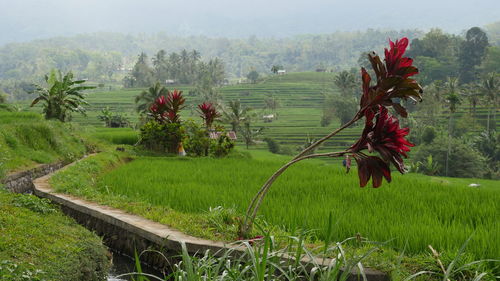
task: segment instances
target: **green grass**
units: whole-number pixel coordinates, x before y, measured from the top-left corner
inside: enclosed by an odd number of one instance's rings
[[[0,280],[5,281],[30,280],[103,280],[109,268],[109,261],[106,255],[106,249],[102,244],[101,239],[61,213],[58,208],[32,195],[17,195],[8,193],[0,188]]]
[[[139,138],[139,132],[130,128],[95,128],[94,130],[90,130],[86,133],[91,137],[111,144],[121,145],[120,144],[130,145],[134,145],[138,142]]]
[[[330,211],[335,219],[334,238],[339,240],[359,234],[373,241],[390,241],[389,246],[397,250],[405,249],[405,253],[412,255],[422,254],[427,251],[427,245],[432,245],[439,251],[452,252],[458,249],[469,236],[473,235],[468,254],[475,258],[494,258],[500,255],[500,225],[498,221],[500,192],[495,181],[480,180],[484,188],[470,188],[466,185],[477,180],[448,179],[443,183],[434,178],[413,174],[402,176],[395,175],[392,184],[384,184],[380,189],[360,188],[355,172],[347,175],[340,167],[319,162],[297,164],[285,173],[276,183],[267,197],[260,212],[261,219],[291,234],[299,229],[314,230],[325,229]],[[249,201],[266,178],[283,163],[283,157],[265,159],[260,151],[255,159],[230,158],[222,159],[200,158],[177,158],[141,157],[125,165],[115,165],[119,154],[104,155],[86,160],[74,167],[55,176],[52,181],[57,190],[71,193],[124,209],[177,228],[190,234],[216,239],[234,239],[235,233],[217,233],[217,229],[206,223],[207,210],[219,206],[243,213]],[[105,170],[102,175],[97,175],[103,167],[118,167]],[[315,238],[323,239],[319,231]]]
[[[82,156],[86,151],[86,146],[83,141],[76,133],[71,124],[64,124],[57,121],[48,121],[43,119],[39,114],[26,112],[0,112],[0,170],[3,170],[2,174],[17,170],[29,168],[40,163],[51,163],[62,160],[65,161],[72,161]]]

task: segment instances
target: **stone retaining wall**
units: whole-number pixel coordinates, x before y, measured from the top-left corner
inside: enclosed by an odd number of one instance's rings
[[[4,188],[12,192],[17,193],[21,193],[32,192],[33,188],[33,180],[51,173],[63,167],[65,163],[61,162],[51,164],[42,164],[32,169],[25,171],[18,172],[7,175],[1,182]]]

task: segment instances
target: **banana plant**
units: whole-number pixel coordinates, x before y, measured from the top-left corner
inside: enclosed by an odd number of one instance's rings
[[[55,119],[63,122],[67,121],[71,114],[71,112],[78,112],[85,115],[85,109],[82,105],[87,105],[83,91],[96,88],[92,86],[84,86],[85,80],[74,80],[73,72],[69,72],[63,76],[60,71],[52,70],[50,74],[45,76],[46,87],[39,85],[35,85],[35,89],[34,93],[38,95],[31,103],[31,107],[35,106],[36,104],[41,103],[43,107],[43,112],[46,119]]]

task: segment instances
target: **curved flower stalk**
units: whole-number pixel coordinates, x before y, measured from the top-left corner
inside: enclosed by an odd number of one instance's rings
[[[390,48],[385,50],[385,58],[383,63],[378,55],[373,52],[368,56],[376,76],[376,83],[372,84],[372,78],[364,68],[361,69],[362,87],[362,93],[359,109],[350,121],[312,144],[275,172],[263,185],[248,206],[245,219],[240,229],[240,236],[248,238],[255,218],[265,196],[276,179],[289,167],[298,162],[306,159],[322,157],[346,157],[350,164],[350,157],[356,159],[361,188],[366,186],[371,177],[373,187],[379,187],[384,177],[389,183],[391,179],[390,164],[392,163],[403,174],[406,170],[403,163],[403,157],[407,157],[407,153],[413,145],[405,139],[409,132],[409,128],[400,128],[397,117],[389,114],[387,107],[392,107],[401,117],[407,117],[407,111],[398,101],[403,100],[422,101],[422,87],[411,77],[418,74],[418,69],[412,65],[414,60],[404,56],[408,43],[408,38],[403,38],[394,42],[389,40]],[[323,143],[364,117],[365,119],[365,127],[358,141],[344,151],[313,154],[309,154]],[[366,155],[363,151],[367,149],[369,153],[377,152],[380,156]]]

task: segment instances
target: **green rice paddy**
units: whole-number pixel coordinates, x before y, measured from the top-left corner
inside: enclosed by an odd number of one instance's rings
[[[293,234],[296,230],[324,230],[331,212],[335,222],[334,233],[336,241],[359,234],[373,241],[389,241],[390,247],[412,255],[427,252],[427,246],[431,245],[440,251],[454,252],[472,235],[468,252],[476,258],[494,258],[500,256],[500,224],[497,218],[500,213],[500,191],[496,181],[481,180],[481,188],[472,188],[467,185],[477,180],[434,178],[415,174],[395,175],[392,184],[385,183],[379,189],[360,188],[355,171],[346,175],[344,170],[337,166],[316,161],[308,163],[301,163],[289,169],[275,184],[266,198],[260,213],[261,219]],[[230,158],[222,159],[200,158],[174,158],[142,157],[99,176],[93,192],[94,198],[114,198],[146,205],[154,209],[172,210],[192,217],[201,216],[211,208],[220,206],[234,210],[243,215],[249,201],[269,175],[283,163],[283,157],[274,158],[268,155],[265,161],[261,152],[254,158]],[[68,192],[78,192],[77,188],[63,187],[56,179],[56,183]],[[162,216],[169,217],[169,211],[156,215],[160,222]],[[316,238],[323,239],[319,231]]]

